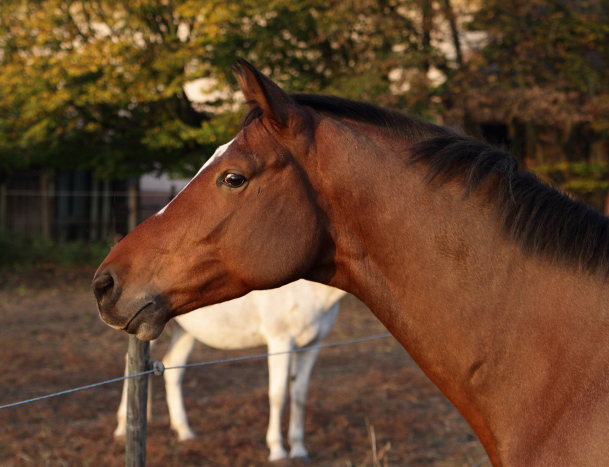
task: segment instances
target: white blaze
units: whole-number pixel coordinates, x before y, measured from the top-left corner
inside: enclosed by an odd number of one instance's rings
[[[226,151],[230,145],[234,140],[232,140],[227,143],[221,146],[220,145],[211,157],[210,157],[193,178],[171,201],[156,214],[157,216],[162,215],[165,211],[167,207],[190,183],[207,167],[215,160],[222,156]]]

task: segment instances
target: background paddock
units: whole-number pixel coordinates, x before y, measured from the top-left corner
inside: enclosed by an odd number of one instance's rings
[[[485,456],[482,448],[465,421],[422,373],[398,343],[390,338],[322,350],[312,375],[307,406],[305,434],[313,466],[373,466],[372,449],[367,423],[374,428],[378,456],[382,465],[411,466],[470,466]],[[122,376],[127,337],[105,326],[99,319],[88,286],[94,270],[69,268],[0,273],[0,375],[0,405]],[[148,425],[147,466],[190,466],[213,465],[247,466],[268,465],[265,435],[268,418],[267,359],[259,359],[187,370],[184,382],[185,405],[197,439],[180,443],[170,429],[162,378],[153,378],[153,419]],[[112,438],[122,385],[115,384],[0,411],[0,466],[50,466],[123,465],[125,446]],[[333,342],[385,332],[379,321],[353,296],[342,299],[338,319],[326,342]],[[264,347],[242,351],[220,351],[197,345],[189,362],[207,361],[266,352]],[[157,348],[153,349],[152,359],[159,359],[168,345],[168,336],[163,335]],[[285,410],[284,431],[287,425],[287,414]]]

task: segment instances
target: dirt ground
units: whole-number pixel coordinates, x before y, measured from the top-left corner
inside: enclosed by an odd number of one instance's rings
[[[464,420],[392,337],[373,341],[322,350],[312,374],[306,415],[305,440],[313,466],[488,466],[483,449]],[[48,269],[0,272],[0,405],[7,404],[122,376],[127,336],[101,323],[88,287],[94,269]],[[180,443],[170,430],[162,377],[153,380],[153,418],[148,426],[147,456],[148,466],[268,466],[265,440],[268,412],[266,359],[258,359],[186,370],[184,382],[185,401],[191,427],[198,436],[195,440]],[[113,436],[122,383],[112,384],[0,411],[0,466],[124,466],[124,443],[114,441]],[[335,342],[387,331],[355,297],[343,298],[338,320],[326,342]],[[207,361],[265,352],[263,347],[241,351],[221,351],[198,345],[189,362]],[[163,334],[151,357],[160,360],[169,338]],[[374,463],[370,427],[374,429],[377,459]],[[288,410],[284,415],[284,434],[287,430]]]

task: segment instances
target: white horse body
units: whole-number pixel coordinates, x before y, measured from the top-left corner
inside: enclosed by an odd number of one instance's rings
[[[169,323],[172,328],[172,341],[162,363],[167,367],[184,365],[197,340],[206,345],[219,349],[244,349],[266,344],[270,354],[285,352],[320,343],[328,334],[338,314],[338,301],[345,295],[344,291],[313,282],[300,280],[273,290],[255,291],[241,298],[199,309],[177,317]],[[291,354],[286,353],[268,357],[270,417],[266,440],[270,451],[269,460],[277,460],[288,457],[282,443],[281,424],[281,414],[287,393],[288,379],[292,374],[289,438],[291,448],[290,457],[307,457],[307,452],[303,444],[304,434],[304,410],[310,374],[319,350],[313,349]],[[184,407],[181,386],[184,369],[168,370],[164,374],[171,426],[177,431],[180,441],[195,437],[189,426]],[[127,387],[125,383],[118,413],[118,425],[114,436],[123,436],[126,432],[126,395]]]

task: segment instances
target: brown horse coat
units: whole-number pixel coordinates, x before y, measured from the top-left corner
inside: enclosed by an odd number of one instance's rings
[[[258,289],[273,288],[302,277],[339,287],[360,297],[471,424],[495,465],[517,466],[606,465],[609,458],[609,234],[609,220],[519,171],[512,156],[428,122],[371,105],[330,97],[286,94],[244,60],[234,72],[252,109],[234,140],[197,175],[163,212],[145,221],[114,248],[95,275],[94,289],[103,321],[145,339],[156,338],[171,317]]]

